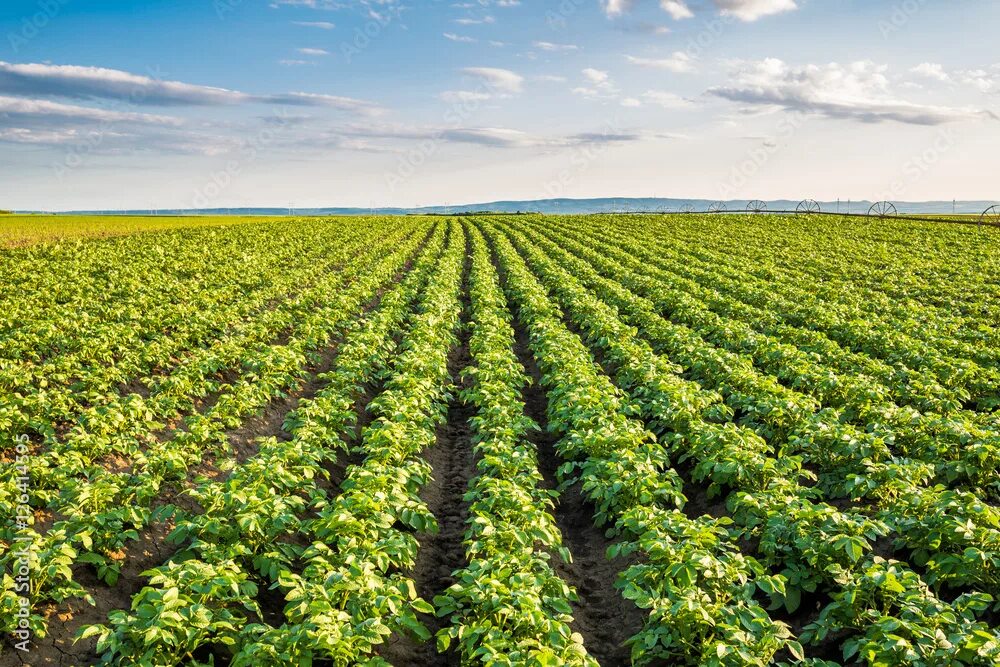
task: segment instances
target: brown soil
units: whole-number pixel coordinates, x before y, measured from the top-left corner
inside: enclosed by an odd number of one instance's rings
[[[142,573],[167,561],[179,548],[166,542],[166,538],[173,529],[173,520],[151,524],[141,532],[138,540],[129,544],[123,560],[120,578],[113,587],[101,581],[90,566],[74,566],[74,577],[95,599],[93,607],[81,598],[47,606],[46,612],[54,619],[49,624],[49,636],[34,640],[29,654],[12,651],[8,637],[0,641],[0,666],[17,665],[73,667],[97,662],[96,642],[93,638],[74,643],[73,637],[82,626],[106,622],[109,612],[130,607],[133,598],[149,581]],[[259,452],[259,439],[271,437],[288,441],[292,436],[282,429],[285,418],[304,399],[313,397],[326,384],[318,375],[330,370],[336,357],[338,346],[334,343],[320,352],[303,376],[308,378],[302,385],[270,403],[259,413],[250,417],[238,427],[227,432],[227,439],[237,464],[241,464]],[[205,460],[190,469],[184,483],[165,487],[154,507],[174,505],[186,512],[198,513],[202,509],[182,491],[194,487],[199,476],[220,481],[232,473],[216,465],[229,457],[221,453],[206,453]],[[284,603],[280,591],[270,591],[263,585],[260,600],[266,621],[281,622]],[[341,465],[331,464],[331,472],[342,475],[331,488],[338,488],[348,461]],[[382,289],[365,307],[366,312],[376,307],[386,289]],[[394,278],[397,282],[413,264],[408,261],[403,270]],[[171,437],[171,431],[156,434],[159,441]],[[360,418],[367,424],[367,412],[361,409]],[[55,516],[45,522],[50,525]]]
[[[439,530],[437,534],[421,533],[416,534],[419,545],[417,561],[410,575],[414,579],[418,594],[429,603],[454,583],[453,573],[467,565],[463,541],[469,505],[463,500],[471,478],[476,474],[470,420],[475,414],[475,408],[459,400],[458,393],[467,383],[459,375],[471,362],[469,343],[471,332],[468,327],[469,306],[468,285],[469,263],[467,254],[462,287],[463,314],[458,346],[449,353],[448,370],[456,385],[448,409],[446,422],[437,429],[435,444],[422,454],[432,468],[432,479],[419,494],[438,521]],[[435,638],[422,643],[405,636],[395,635],[379,650],[379,655],[397,667],[456,667],[461,663],[454,647],[442,655],[437,652]],[[433,635],[448,624],[449,620],[424,613],[420,619]]]
[[[630,664],[630,652],[623,642],[641,630],[645,613],[623,597],[614,585],[618,574],[633,564],[626,558],[610,560],[606,557],[607,550],[614,542],[594,522],[595,506],[582,496],[578,484],[563,491],[557,501],[555,518],[565,544],[572,556],[572,562],[567,564],[556,555],[552,561],[559,575],[576,589],[579,599],[572,604],[574,620],[570,628],[582,635],[586,649],[605,667]],[[519,323],[515,323],[517,338],[515,352],[533,380],[524,393],[527,413],[542,429],[531,438],[538,451],[539,467],[548,488],[557,487],[556,470],[563,462],[554,448],[560,437],[548,431],[547,400],[541,384],[541,373],[529,348],[527,332]]]

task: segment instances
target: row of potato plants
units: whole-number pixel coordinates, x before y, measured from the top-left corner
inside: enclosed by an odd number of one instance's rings
[[[761,431],[770,441],[787,442],[786,451],[800,454],[829,481],[821,487],[838,497],[846,495],[872,504],[880,519],[894,529],[896,545],[910,549],[915,563],[925,569],[927,582],[955,586],[971,586],[996,596],[1000,590],[1000,512],[974,494],[933,484],[935,466],[924,461],[893,457],[887,449],[881,454],[864,440],[886,447],[869,433],[859,433],[838,420],[830,420],[828,409],[814,415],[801,416],[776,440],[774,431]],[[691,368],[697,366],[696,379],[718,389],[731,401],[734,394],[728,385],[737,383],[743,392],[737,407],[752,406],[756,417],[742,419],[753,426],[758,420],[766,424],[773,419],[772,404],[786,407],[792,403],[777,401],[764,376],[755,373],[750,363],[736,355],[721,353],[691,331],[658,317],[656,304],[626,290],[633,278],[628,268],[612,260],[612,249],[603,245],[599,252],[582,248],[571,239],[560,237],[558,243],[580,255],[572,261],[584,272],[591,272],[590,284],[641,328],[650,340]],[[615,279],[601,278],[583,259]],[[546,247],[553,253],[564,252],[554,244]],[[742,362],[745,373],[733,373]]]
[[[790,308],[788,300],[775,294],[767,280],[750,275],[751,265],[729,266],[689,253],[682,249],[658,244],[657,253],[643,254],[643,260],[683,278],[680,283],[690,285],[696,290],[707,289],[725,296],[711,299],[706,305],[721,314],[743,320],[760,332],[794,346],[805,352],[817,355],[818,360],[841,373],[860,375],[870,383],[869,392],[889,396],[901,405],[911,405],[917,409],[935,412],[949,412],[959,407],[968,394],[941,386],[931,371],[892,365],[872,356],[847,349],[820,332],[784,323],[780,313]],[[639,233],[637,226],[622,226],[600,232],[594,237],[613,244],[633,243]],[[836,383],[831,381],[827,391],[843,391]]]
[[[888,383],[898,391],[904,391],[919,402],[923,396],[934,394],[925,405],[933,410],[945,411],[957,405],[989,410],[997,406],[996,340],[990,336],[990,328],[982,325],[991,319],[986,309],[980,309],[971,317],[953,318],[954,307],[930,309],[912,298],[900,297],[897,302],[885,294],[858,296],[863,291],[854,281],[840,277],[853,275],[850,266],[835,270],[822,277],[806,277],[792,269],[784,272],[761,268],[756,259],[735,264],[732,256],[711,249],[674,247],[664,242],[653,244],[668,254],[680,254],[686,266],[700,267],[712,275],[725,274],[764,307],[765,311],[787,326],[817,334],[849,350],[857,348],[846,329],[834,334],[817,324],[837,317],[855,327],[875,326],[858,352],[880,361],[888,360],[905,382]],[[936,266],[922,258],[913,257],[908,261],[887,262],[885,266],[899,265]],[[969,272],[963,258],[951,258],[961,269],[955,279],[963,282]],[[896,347],[906,348],[912,362],[905,361]],[[840,303],[846,293],[852,304],[850,308]],[[935,363],[925,363],[925,357],[941,361],[935,371]],[[895,317],[887,315],[900,310],[910,315]],[[968,341],[955,344],[964,335],[972,335]],[[917,312],[925,312],[918,321],[912,317]],[[798,313],[791,322],[787,320],[791,313]],[[803,288],[805,282],[815,287]]]
[[[841,299],[840,288],[848,287],[856,295],[873,298],[872,305],[886,306],[885,314],[896,314],[905,319],[915,315],[938,324],[941,333],[953,333],[956,339],[978,345],[988,340],[997,341],[996,335],[974,325],[986,317],[1000,317],[1000,307],[995,303],[998,291],[989,271],[1000,266],[991,235],[960,228],[937,225],[915,225],[910,222],[874,230],[869,224],[854,222],[831,229],[805,221],[785,218],[750,222],[754,229],[732,229],[727,221],[706,219],[683,221],[676,228],[678,240],[729,226],[732,232],[705,250],[751,259],[755,265],[753,274],[768,274],[793,284],[797,279],[816,280],[816,292],[835,302]],[[742,236],[739,243],[733,244],[734,235]],[[916,307],[912,313],[905,312],[909,305]],[[923,332],[912,332],[919,338]]]
[[[193,347],[203,346],[265,307],[268,302],[314,280],[329,264],[325,251],[335,248],[333,241],[351,241],[350,228],[336,230],[315,224],[298,229],[276,225],[260,229],[196,231],[157,235],[155,243],[141,237],[98,243],[82,243],[8,259],[11,278],[25,290],[5,308],[0,323],[5,335],[0,344],[0,385],[3,389],[0,418],[11,432],[31,434],[44,446],[89,407],[102,406],[118,388],[171,365],[171,360]]]
[[[846,347],[913,369],[927,369],[933,372],[942,385],[966,391],[970,401],[987,410],[1000,405],[1000,372],[996,367],[995,346],[978,346],[941,331],[940,322],[948,316],[936,311],[929,315],[929,321],[916,320],[912,314],[920,309],[920,303],[909,302],[905,308],[887,298],[879,299],[873,294],[862,295],[850,282],[839,285],[830,293],[822,293],[822,304],[815,304],[816,295],[824,283],[836,283],[836,272],[824,273],[822,280],[814,279],[812,291],[802,286],[802,273],[792,268],[789,275],[773,276],[771,290],[791,300],[789,310],[780,312],[789,323],[821,331]],[[972,319],[973,324],[982,320]]]
[[[977,423],[975,414],[949,410],[946,414],[924,413],[912,408],[900,408],[869,378],[863,375],[845,375],[814,361],[808,353],[759,333],[748,322],[719,314],[732,300],[717,297],[708,289],[684,288],[684,279],[678,276],[673,265],[645,250],[628,244],[619,246],[599,235],[603,248],[608,248],[635,273],[638,293],[650,299],[674,321],[696,330],[704,339],[728,351],[748,357],[758,368],[799,392],[811,395],[825,410],[827,423],[848,422],[859,425],[888,444],[895,454],[936,465],[939,482],[946,484],[960,483],[962,489],[1000,499],[1000,432]]]
[[[238,373],[253,363],[253,357],[290,327],[292,323],[314,309],[330,281],[350,278],[338,273],[323,276],[321,284],[309,284],[262,314],[246,319],[226,335],[188,353],[162,375],[150,376],[147,381],[151,388],[148,395],[110,391],[99,398],[92,398],[70,427],[56,439],[33,451],[27,460],[28,496],[33,507],[50,507],[59,502],[59,491],[74,484],[92,468],[107,467],[106,461],[142,462],[143,452],[158,442],[157,434],[167,422],[174,422],[183,415],[193,412],[206,397],[227,391],[233,382],[219,379],[223,373]],[[23,471],[10,468],[0,473],[0,507],[11,507],[18,494],[16,479]],[[286,296],[297,287],[278,279],[279,291],[264,295],[266,302]],[[295,267],[275,271],[276,275],[286,273],[303,278],[308,277]],[[344,250],[359,249],[363,241],[358,237],[357,244],[349,243]],[[345,262],[350,255],[332,252],[337,261]]]
[[[768,226],[739,247],[739,255],[752,254],[794,283],[796,278],[816,281],[817,295],[838,301],[844,288],[870,302],[869,309],[930,323],[938,330],[931,336],[945,335],[970,343],[982,352],[995,350],[1000,340],[996,332],[982,326],[983,321],[1000,317],[999,292],[990,272],[1000,267],[995,251],[995,231],[985,234],[967,229],[937,225],[915,225],[909,222],[876,230],[863,224],[843,225],[832,231],[815,224],[800,224],[794,220],[783,220]],[[921,337],[923,332],[914,330],[913,335]],[[729,245],[727,238],[720,245]]]
[[[380,298],[377,308],[347,326],[331,369],[316,377],[324,386],[313,396],[302,400],[285,418],[284,427],[291,437],[287,442],[270,437],[262,442],[258,452],[221,481],[205,480],[188,492],[203,511],[179,515],[169,541],[185,545],[168,562],[145,573],[151,580],[133,599],[130,611],[113,611],[107,624],[84,629],[82,637],[96,636],[104,665],[148,664],[170,666],[206,647],[223,648],[237,664],[287,664],[322,653],[322,640],[315,632],[285,631],[300,641],[286,650],[260,641],[264,634],[278,632],[266,624],[257,602],[259,588],[268,586],[286,593],[306,546],[317,538],[309,514],[330,500],[320,480],[329,479],[329,470],[337,459],[346,454],[355,437],[357,414],[355,407],[365,387],[382,380],[396,347],[395,332],[401,328],[438,259],[445,235],[439,227],[402,281]]]
[[[888,531],[884,523],[813,501],[811,491],[797,480],[806,477],[798,457],[777,455],[762,439],[710,423],[717,414],[702,406],[702,419],[691,394],[699,388],[679,391],[664,379],[664,370],[643,374],[642,369],[653,367],[658,358],[646,344],[635,340],[636,332],[617,321],[616,311],[590,296],[568,271],[561,269],[521,238],[522,249],[547,279],[547,284],[571,310],[566,312],[617,368],[616,378],[627,388],[657,432],[674,435],[674,451],[695,461],[692,477],[715,487],[732,489],[728,504],[736,519],[770,566],[779,568],[789,581],[789,588],[774,600],[794,610],[802,591],[813,592],[821,585],[829,587],[833,597],[816,622],[806,628],[802,638],[821,640],[829,634],[848,630],[859,634],[844,643],[845,659],[858,657],[871,664],[916,664],[943,659],[954,651],[970,664],[990,664],[1000,650],[997,636],[974,618],[988,605],[989,595],[964,595],[950,605],[935,597],[918,575],[900,564],[875,556],[871,542]],[[916,609],[924,623],[901,626]],[[937,641],[943,633],[950,639],[946,648]],[[551,257],[557,248],[540,245]]]
[[[631,415],[630,403],[595,364],[583,342],[564,325],[560,311],[505,237],[489,226],[487,232],[506,275],[505,288],[529,334],[529,346],[540,367],[547,392],[549,427],[562,437],[555,447],[565,462],[557,471],[564,484],[580,483],[583,495],[595,505],[598,525],[609,525],[623,541],[613,547],[608,557],[628,556],[639,561],[622,572],[618,580],[622,595],[650,613],[641,631],[629,640],[633,664],[643,665],[665,660],[673,664],[731,665],[768,664],[781,649],[801,658],[801,649],[786,625],[772,620],[755,599],[757,592],[782,593],[786,580],[766,573],[761,563],[742,554],[728,528],[729,519],[689,518],[681,510],[685,502],[679,476],[672,470],[666,448]]]
[[[287,572],[279,582],[288,603],[285,608],[286,623],[278,628],[265,628],[234,658],[234,665],[269,664],[309,664],[317,658],[341,667],[352,665],[388,665],[377,652],[393,636],[406,635],[417,641],[430,641],[431,634],[418,615],[434,613],[433,605],[419,596],[411,572],[416,563],[419,544],[415,533],[437,533],[438,522],[419,494],[433,472],[421,454],[435,443],[437,428],[444,422],[454,386],[448,369],[449,353],[457,343],[462,309],[460,298],[465,242],[461,226],[451,222],[448,243],[427,285],[417,311],[411,317],[382,392],[367,406],[374,419],[364,430],[358,452],[365,457],[360,464],[348,466],[339,495],[314,507],[317,515],[308,522],[315,541],[302,553],[302,572]]]
[[[33,544],[29,567],[33,584],[32,632],[44,637],[46,621],[37,606],[48,600],[59,602],[71,597],[91,598],[85,589],[76,582],[70,565],[87,562],[97,570],[98,576],[112,586],[118,579],[126,545],[153,521],[164,519],[171,507],[153,508],[165,484],[183,482],[189,468],[214,450],[222,460],[228,456],[228,430],[239,426],[243,420],[298,384],[317,351],[325,347],[338,328],[351,320],[382,286],[387,285],[419,244],[420,238],[414,236],[388,253],[377,247],[343,275],[333,274],[313,288],[314,307],[294,322],[286,341],[248,349],[243,375],[223,389],[217,400],[204,412],[196,412],[185,419],[185,427],[139,455],[133,468],[117,473],[98,466],[87,467],[82,479],[70,478],[49,507],[58,512],[57,519],[43,535],[30,528],[5,531],[4,539],[29,538]],[[0,608],[13,608],[17,603],[11,569],[15,565],[12,552],[3,553],[4,581]]]
[[[557,492],[543,488],[535,448],[527,436],[539,426],[526,415],[522,392],[529,380],[513,349],[514,332],[508,307],[480,231],[468,226],[472,249],[469,289],[471,307],[470,365],[462,372],[468,383],[459,398],[475,407],[472,442],[477,470],[465,497],[470,515],[464,541],[468,564],[454,574],[456,582],[433,600],[437,614],[451,621],[437,633],[438,651],[447,651],[454,641],[464,665],[526,666],[569,665],[596,667],[598,663],[586,652],[581,635],[571,630],[574,591],[554,570],[550,560],[555,553],[570,558],[552,513]]]

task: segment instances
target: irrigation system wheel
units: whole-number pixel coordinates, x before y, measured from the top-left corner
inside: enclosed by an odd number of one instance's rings
[[[990,225],[995,225],[1000,226],[1000,205],[994,205],[985,210],[981,215],[979,219],[979,225],[981,226],[985,224]]]
[[[711,213],[715,213],[726,212],[728,209],[725,203],[720,201],[718,201],[709,205],[708,210]]]
[[[765,201],[759,200],[754,200],[749,202],[745,210],[750,213],[759,214],[763,213],[767,211],[767,205]]]
[[[821,213],[821,208],[819,203],[811,199],[805,199],[798,204],[796,208],[796,213],[808,213],[806,214]]]
[[[680,207],[679,212],[685,214],[691,214],[695,212],[694,206],[690,204],[686,204]]]
[[[895,217],[899,214],[895,206],[892,202],[884,201],[875,203],[871,206],[868,212],[868,217],[876,217],[880,218]]]

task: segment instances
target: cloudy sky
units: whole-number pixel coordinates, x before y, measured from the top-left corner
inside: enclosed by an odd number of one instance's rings
[[[1000,57],[994,44],[1000,4],[991,0],[372,0],[5,0],[0,6],[0,208],[39,209],[355,205],[406,206],[552,197],[640,196],[730,198],[1000,199],[995,156],[1000,154]]]

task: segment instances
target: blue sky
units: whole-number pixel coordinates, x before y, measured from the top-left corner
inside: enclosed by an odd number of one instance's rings
[[[649,0],[520,0],[147,0],[139,3],[72,0],[9,0],[0,6],[0,207],[41,209],[355,205],[406,206],[541,197],[647,196],[721,198],[987,199],[999,196],[993,156],[1000,150],[1000,64],[992,28],[1000,23],[1000,3],[983,0]]]

